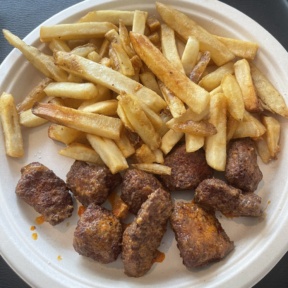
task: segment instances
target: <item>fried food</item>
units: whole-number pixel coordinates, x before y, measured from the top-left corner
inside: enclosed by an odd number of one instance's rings
[[[73,201],[68,187],[63,180],[56,176],[54,172],[39,162],[33,162],[21,168],[21,177],[17,184],[15,191],[17,195],[44,217],[44,220],[48,222],[53,226],[60,223],[71,216],[74,208],[73,205]]]

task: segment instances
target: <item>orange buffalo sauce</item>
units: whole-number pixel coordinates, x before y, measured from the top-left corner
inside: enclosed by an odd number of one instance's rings
[[[118,192],[113,192],[108,196],[108,200],[111,205],[113,214],[118,218],[123,219],[127,216],[128,212],[128,207],[123,201],[117,193]]]
[[[81,215],[85,212],[86,208],[82,205],[80,207],[79,205],[78,212],[78,216],[81,217]]]
[[[44,223],[45,221],[44,216],[41,215],[37,217],[36,218],[35,220],[36,224],[40,225]]]
[[[165,258],[165,254],[162,252],[158,250],[157,251],[155,258],[153,259],[153,263],[158,262],[156,263],[161,263],[163,262]]]
[[[37,240],[38,238],[38,234],[36,233],[32,233],[32,238],[33,240]]]

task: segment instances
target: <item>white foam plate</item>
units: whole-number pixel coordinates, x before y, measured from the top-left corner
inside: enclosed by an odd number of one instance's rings
[[[22,159],[14,159],[6,157],[3,144],[3,136],[0,132],[0,161],[1,165],[0,184],[0,252],[12,268],[33,287],[139,287],[150,285],[161,287],[244,287],[251,286],[261,279],[277,263],[287,250],[288,244],[286,233],[288,229],[287,165],[288,161],[287,144],[287,121],[280,117],[282,123],[281,150],[278,160],[268,165],[260,164],[264,177],[257,191],[262,198],[265,209],[265,218],[241,218],[227,219],[221,216],[220,220],[229,237],[235,242],[235,250],[220,262],[196,271],[188,271],[183,265],[171,230],[166,234],[159,249],[165,253],[165,260],[161,263],[154,264],[151,270],[143,277],[137,279],[124,276],[121,260],[108,265],[102,265],[78,255],[72,247],[73,232],[78,218],[76,207],[73,217],[54,227],[46,223],[37,226],[36,231],[29,230],[38,215],[30,206],[17,198],[14,192],[20,173],[21,167],[33,161],[39,161],[51,169],[64,180],[73,161],[57,154],[60,146],[47,138],[47,126],[23,130],[26,153]],[[256,63],[287,100],[288,82],[288,55],[284,48],[262,27],[242,13],[220,2],[212,0],[199,1],[195,0],[183,1],[164,1],[188,14],[213,33],[258,42],[260,47]],[[18,101],[36,85],[42,77],[25,59],[20,52],[14,49],[0,66],[0,90],[12,93]],[[149,11],[152,15],[156,15],[154,1],[115,1],[94,0],[82,2],[63,11],[44,22],[45,25],[73,22],[92,9],[119,9],[128,10],[141,9]],[[26,37],[25,41],[38,47],[44,47],[39,41],[39,26]],[[31,236],[33,232],[38,233],[38,240],[33,240]]]

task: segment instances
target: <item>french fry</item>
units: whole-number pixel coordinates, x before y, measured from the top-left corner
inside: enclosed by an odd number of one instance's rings
[[[171,7],[158,2],[156,2],[156,8],[161,17],[166,24],[176,31],[181,37],[187,41],[190,36],[194,36],[198,40],[200,44],[200,51],[210,51],[211,57],[215,63],[219,66],[224,64],[234,59],[234,55],[224,44],[185,14]]]
[[[40,31],[40,41],[44,42],[48,42],[55,38],[62,40],[85,39],[95,38],[99,38],[104,37],[105,33],[112,29],[118,29],[115,25],[109,22],[85,22],[81,23],[65,24],[60,24],[49,26],[41,26]]]
[[[134,154],[135,153],[135,149],[128,137],[127,135],[127,131],[124,129],[123,129],[118,140],[114,140],[116,144],[121,151],[124,157],[127,158]]]
[[[265,138],[261,137],[255,141],[257,152],[263,162],[263,163],[268,164],[272,159],[271,160],[271,155],[269,150],[268,145]]]
[[[183,73],[185,73],[178,51],[176,44],[175,34],[174,30],[167,25],[162,23],[161,28],[161,42],[162,52],[166,59],[170,61],[176,68],[177,69]]]
[[[266,140],[267,144],[270,154],[271,158],[273,159],[277,158],[277,154],[278,154],[280,150],[279,143],[281,127],[279,121],[273,117],[269,116],[263,116],[261,120],[262,120],[262,122],[266,128],[266,132],[264,136]]]
[[[252,78],[250,71],[250,67],[249,62],[245,59],[240,59],[242,60],[238,60],[234,65],[234,68],[235,76],[239,85],[241,89],[244,102],[245,106],[245,109],[250,112],[261,112],[260,105],[254,86]]]
[[[16,106],[18,112],[24,111],[30,109],[35,103],[40,101],[46,97],[46,93],[44,91],[45,87],[50,83],[52,82],[52,80],[48,78],[44,78],[46,79],[41,80],[39,84],[35,86],[23,100]]]
[[[95,51],[91,51],[93,52],[90,52],[87,56],[88,59],[93,61],[97,63],[99,63],[101,59],[101,56]]]
[[[143,85],[152,90],[159,95],[162,95],[161,91],[157,82],[157,80],[154,74],[150,71],[146,71],[140,74],[139,75],[141,82]]]
[[[255,65],[251,63],[250,65],[251,73],[256,92],[258,96],[270,110],[270,111],[278,114],[284,117],[288,117],[288,111],[287,106],[283,97],[279,92],[267,78]]]
[[[205,141],[205,137],[201,136],[194,135],[186,133],[185,136],[185,143],[186,151],[187,153],[194,152],[198,150],[202,147],[204,146]]]
[[[117,113],[122,122],[126,129],[127,128],[129,131],[134,132],[135,132],[135,129],[134,128],[130,122],[127,116],[126,115],[126,114],[122,105],[121,102],[118,101],[117,109]]]
[[[3,29],[4,36],[9,43],[16,48],[20,50],[25,57],[33,66],[47,77],[52,79],[56,81],[67,81],[67,77],[68,77],[67,73],[55,65],[54,62],[53,57],[46,55],[36,48],[32,46],[28,45],[18,37],[7,30]]]
[[[134,17],[134,11],[110,10],[99,10],[95,11],[91,11],[87,13],[87,14],[80,18],[78,22],[109,22],[118,25],[120,18],[124,23],[124,24],[128,26],[132,26]]]
[[[181,61],[186,75],[189,76],[189,75],[196,63],[198,58],[199,50],[199,41],[194,37],[190,36],[187,41],[182,54]]]
[[[6,154],[11,157],[15,157],[18,158],[24,156],[24,147],[21,129],[17,112],[13,96],[5,92],[4,91],[0,97],[0,117],[2,125],[5,145]]]
[[[208,74],[201,79],[198,84],[202,87],[208,91],[211,91],[220,85],[223,78],[226,74],[232,74],[234,73],[234,69],[233,65],[235,65],[231,62],[227,62],[229,63],[224,64],[214,71]]]
[[[50,43],[49,42],[49,47],[52,52],[59,51],[61,51],[70,52],[71,50],[67,43],[65,41],[57,39],[52,39]]]
[[[206,120],[199,121],[197,122],[192,120],[188,120],[188,121],[180,123],[176,123],[172,125],[167,125],[169,128],[177,132],[181,132],[190,134],[198,136],[202,136],[205,137],[213,135],[217,133],[217,131],[214,125],[210,123]]]
[[[134,67],[133,66],[129,58],[124,49],[123,49],[121,44],[113,43],[112,42],[111,46],[115,53],[119,63],[120,67],[120,72],[124,75],[128,76],[132,76],[135,75]]]
[[[227,127],[226,112],[226,98],[223,93],[219,93],[211,96],[210,107],[210,120],[209,118],[210,123],[214,125],[217,129],[217,133],[211,136],[208,136],[205,140],[205,150],[206,160],[209,166],[218,171],[224,171],[226,166],[226,131]]]
[[[135,152],[135,156],[137,160],[138,163],[152,163],[156,161],[156,157],[152,150],[145,144],[142,144]]]
[[[148,16],[148,13],[145,11],[135,10],[134,12],[134,16],[132,28],[132,31],[137,33],[144,34],[146,25],[146,21]]]
[[[153,91],[145,87],[139,83],[125,76],[118,72],[106,67],[102,65],[91,61],[82,57],[59,51],[55,54],[56,56],[56,63],[65,70],[76,75],[81,76],[95,84],[99,84],[104,86],[119,94],[122,91],[135,95],[156,112],[158,112],[167,106],[166,105],[165,101],[157,94]]]
[[[119,35],[120,41],[122,45],[122,46],[126,52],[129,57],[132,58],[135,54],[135,52],[131,45],[131,43],[128,30],[125,25],[123,20],[121,18],[119,21]]]
[[[233,117],[238,121],[242,121],[242,120],[244,116],[245,108],[241,90],[239,85],[235,77],[236,76],[230,75],[232,74],[228,74],[223,77],[221,84],[221,87],[226,98],[228,111],[232,117]]]
[[[232,139],[235,132],[238,127],[239,123],[239,121],[238,121],[233,117],[229,114],[227,116],[227,143]]]
[[[55,123],[79,130],[84,132],[93,134],[113,139],[119,139],[122,127],[122,123],[120,119],[114,118],[108,116],[97,114],[85,112],[71,108],[63,107],[58,105],[46,103],[37,103],[33,106],[32,111],[35,115],[43,118]]]
[[[95,52],[96,48],[96,46],[95,45],[91,43],[89,43],[79,46],[75,47],[74,49],[70,51],[72,53],[83,57],[87,57],[89,53],[94,52]]]
[[[151,150],[155,150],[155,149],[159,148],[161,140],[158,132],[156,132],[154,127],[139,103],[136,98],[130,95],[122,93],[118,98],[119,102],[121,105],[128,120],[134,129],[143,141],[143,142],[147,144]]]
[[[120,44],[121,42],[120,37],[118,33],[115,29],[113,29],[109,30],[105,35],[105,38],[111,43],[116,43]]]
[[[96,151],[90,147],[81,143],[75,143],[75,142],[70,144],[66,147],[62,149],[58,152],[60,155],[68,157],[76,160],[89,162],[101,165],[105,165]]]
[[[177,97],[160,81],[158,81],[161,92],[161,93],[167,104],[173,117],[177,118],[178,117],[185,113],[186,109],[184,103]]]
[[[71,144],[73,142],[79,142],[79,140],[81,140],[86,139],[86,136],[84,132],[71,128],[61,125],[55,124],[51,124],[48,129],[48,137],[53,140],[61,142],[67,145]]]
[[[140,163],[138,164],[131,164],[131,166],[137,169],[142,170],[149,173],[160,175],[171,175],[171,167],[162,164],[150,163]]]
[[[161,26],[161,25],[158,19],[155,18],[151,16],[148,16],[146,23],[152,33],[159,30]]]
[[[169,130],[168,130],[162,138],[161,145],[160,149],[162,150],[164,154],[168,154],[177,143],[181,140],[184,135],[184,133],[182,132],[177,132],[171,129]]]
[[[209,93],[196,84],[190,81],[188,77],[183,73],[177,70],[175,66],[166,59],[163,55],[149,40],[146,36],[139,34],[130,32],[130,38],[133,46],[136,52],[139,56],[145,63],[152,72],[163,82],[166,87],[170,90],[179,98],[191,108],[194,112],[199,113],[206,109],[209,103]]]
[[[27,109],[29,110],[22,111],[19,115],[19,122],[22,126],[29,127],[36,127],[44,124],[48,122],[47,120],[34,115],[31,109]]]
[[[194,82],[194,83],[198,83],[200,80],[206,68],[210,61],[210,52],[208,51],[204,51],[196,65],[194,67],[189,75],[190,80]]]
[[[236,130],[234,131],[233,138],[244,138],[246,137],[257,138],[263,135],[266,131],[266,129],[264,125],[255,117],[247,111],[245,111],[243,121],[239,122]]]
[[[87,138],[89,142],[93,148],[100,156],[102,160],[107,166],[113,174],[117,173],[128,168],[128,164],[120,149],[118,147],[113,140],[106,138],[90,134],[87,134]]]
[[[93,103],[95,104],[88,105],[82,108],[79,107],[78,110],[83,110],[81,111],[88,112],[102,114],[108,116],[113,116],[117,115],[117,111],[118,101],[114,99],[110,99],[112,100],[107,100],[99,102]]]
[[[246,41],[224,37],[214,35],[219,40],[236,56],[240,58],[242,58],[252,60],[254,59],[257,53],[259,47],[257,43],[248,41]]]
[[[49,84],[44,88],[44,92],[45,92],[47,96],[77,99],[87,100],[88,99],[92,99],[98,96],[98,90],[97,88],[94,84],[90,83],[82,83],[60,82],[54,82]]]

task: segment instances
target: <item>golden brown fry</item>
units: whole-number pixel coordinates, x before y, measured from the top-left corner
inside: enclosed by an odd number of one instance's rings
[[[238,127],[239,123],[239,121],[238,121],[233,117],[229,114],[227,116],[227,143],[232,139],[235,132]]]
[[[233,53],[238,57],[247,59],[252,60],[254,59],[257,53],[259,47],[257,43],[248,41],[246,41],[224,37],[214,35],[219,40]]]
[[[219,93],[211,96],[210,107],[210,123],[214,125],[217,129],[217,133],[211,136],[208,136],[205,141],[205,150],[206,160],[209,166],[218,171],[224,171],[226,164],[226,131],[227,127],[226,112],[226,98],[223,93]]]
[[[250,71],[250,67],[249,62],[245,59],[240,59],[242,60],[239,60],[234,64],[234,68],[235,76],[239,85],[241,89],[244,102],[245,106],[245,109],[250,112],[260,112],[261,110],[260,104],[255,90]]]
[[[114,24],[107,22],[85,22],[81,23],[65,24],[60,24],[49,26],[41,26],[40,31],[40,40],[43,42],[48,42],[55,38],[62,40],[85,39],[95,38],[99,38],[104,37],[105,33],[112,29],[118,29]]]
[[[170,90],[179,98],[191,108],[194,112],[199,113],[206,109],[209,103],[209,93],[196,84],[190,81],[188,77],[184,74],[176,69],[176,67],[166,59],[163,55],[149,40],[146,36],[136,33],[131,32],[130,36],[132,44],[135,50],[139,56],[146,64],[151,71],[164,83],[166,87]]]
[[[182,55],[181,60],[183,67],[187,76],[189,75],[196,63],[198,58],[199,50],[199,41],[194,37],[190,36],[187,41]]]
[[[200,80],[199,85],[204,88],[208,91],[211,91],[220,85],[223,78],[226,74],[233,74],[234,72],[233,63],[231,62],[229,62],[225,64],[218,68],[214,71],[210,73],[205,76]]]
[[[141,163],[137,164],[131,164],[131,166],[140,170],[147,171],[145,172],[161,175],[171,175],[171,167],[163,165],[164,164],[148,163]]]
[[[177,69],[183,73],[185,73],[178,51],[176,44],[176,41],[175,34],[174,30],[167,25],[162,23],[161,28],[161,44],[162,52],[166,59],[172,63],[176,68]]]
[[[210,61],[210,52],[208,51],[204,51],[200,58],[200,59],[194,67],[191,72],[189,76],[190,80],[194,82],[194,83],[198,83],[200,80],[206,68]]]
[[[71,128],[64,126],[56,124],[51,124],[48,129],[48,137],[53,140],[61,142],[67,145],[71,144],[73,142],[83,142],[83,139],[86,139],[86,136],[84,132]]]
[[[148,16],[146,23],[152,33],[160,29],[161,25],[158,19],[154,18],[155,17]]]
[[[279,92],[267,78],[256,66],[251,63],[250,65],[253,82],[258,96],[270,110],[270,111],[278,114],[284,117],[288,117],[288,110],[287,106],[283,97]]]
[[[154,74],[150,71],[146,71],[140,74],[139,75],[141,82],[143,85],[157,93],[158,95],[162,95],[161,91],[157,82],[157,80]]]
[[[29,127],[36,127],[44,124],[48,122],[47,120],[34,115],[31,109],[27,109],[29,110],[22,111],[19,115],[19,121],[22,126]]]
[[[99,164],[100,165],[104,165],[104,164],[97,152],[89,146],[81,143],[80,143],[75,142],[70,144],[66,147],[62,149],[58,152],[60,155],[68,157],[76,160]]]
[[[125,25],[123,20],[121,18],[119,21],[119,35],[120,41],[122,45],[122,46],[127,54],[130,58],[134,56],[135,54],[135,52],[131,45],[131,43],[128,30]]]
[[[177,118],[178,117],[185,113],[186,109],[184,103],[177,97],[160,81],[158,81],[160,89],[162,93],[161,93],[167,104],[173,117]]]
[[[4,91],[0,97],[0,117],[2,125],[5,145],[6,154],[11,157],[16,157],[16,158],[24,156],[24,148],[22,134],[17,112],[13,96],[5,92]]]
[[[97,10],[95,11],[91,11],[89,12],[81,18],[78,22],[109,22],[118,25],[120,18],[124,23],[124,24],[128,26],[132,26],[134,17],[134,11],[110,10]]]
[[[158,133],[155,129],[151,122],[142,108],[140,102],[132,96],[128,94],[122,93],[118,98],[119,102],[121,105],[128,120],[134,129],[143,141],[143,142],[147,144],[151,150],[154,150],[160,147],[160,137]]]
[[[279,153],[280,149],[279,143],[280,137],[281,127],[279,121],[273,117],[267,116],[263,116],[261,120],[262,120],[262,122],[266,128],[266,132],[264,136],[266,140],[270,154],[271,158],[273,159],[277,158],[277,154]]]
[[[87,138],[89,142],[93,148],[100,156],[102,160],[107,166],[113,174],[117,173],[128,168],[128,164],[120,149],[118,147],[113,140],[107,138],[101,137],[95,135],[87,134]]]
[[[200,51],[210,51],[211,57],[215,63],[219,66],[224,64],[234,59],[234,54],[221,42],[217,38],[211,34],[185,14],[171,7],[158,2],[156,2],[156,7],[159,14],[166,24],[176,31],[181,37],[187,41],[190,36],[194,36],[200,43]]]
[[[235,77],[236,76],[230,75],[232,74],[228,74],[223,77],[221,84],[221,87],[226,98],[227,103],[227,107],[230,114],[232,116],[238,121],[242,121],[244,114],[245,110],[244,103],[241,90]]]
[[[144,34],[146,25],[146,21],[148,16],[148,12],[144,11],[136,10],[134,12],[134,16],[132,28],[132,31],[137,33]]]
[[[114,118],[108,116],[86,112],[53,104],[45,103],[37,103],[33,106],[32,111],[35,115],[43,118],[55,123],[79,130],[84,132],[93,134],[113,139],[119,139],[122,127],[122,123],[120,119]]]
[[[96,98],[98,94],[98,90],[96,86],[94,84],[90,83],[81,83],[61,82],[54,82],[49,84],[44,88],[44,92],[45,92],[47,96],[77,99],[81,99],[84,100]]]
[[[52,52],[59,51],[61,51],[70,52],[71,50],[67,43],[65,41],[57,39],[53,39],[49,44],[49,47]]]
[[[123,129],[121,132],[120,137],[118,140],[114,140],[114,141],[118,147],[121,151],[124,157],[127,158],[134,154],[135,153],[135,149],[128,137],[127,134],[127,130]]]
[[[73,73],[86,79],[93,83],[102,85],[118,93],[122,91],[135,95],[156,112],[158,112],[166,107],[166,103],[158,94],[137,82],[125,76],[118,72],[106,67],[102,65],[91,61],[82,57],[59,51],[56,54],[56,63],[61,67],[71,73]]]
[[[152,150],[145,144],[142,144],[135,152],[135,156],[138,163],[151,163],[156,162],[156,157]]]
[[[117,115],[117,111],[118,101],[114,99],[110,99],[112,100],[107,100],[94,103],[90,105],[83,106],[78,108],[78,110],[83,110],[81,111],[88,112],[102,114],[108,116],[113,116]]]
[[[46,97],[44,90],[47,85],[52,82],[52,80],[48,78],[44,78],[46,79],[41,80],[41,82],[32,89],[29,93],[17,106],[17,111],[19,112],[27,110],[31,108],[35,103],[40,101]]]
[[[94,52],[95,52],[96,48],[96,46],[92,43],[88,43],[80,46],[75,47],[74,49],[70,51],[72,53],[83,57],[87,57],[89,53]]]
[[[54,62],[53,57],[47,55],[42,52],[36,48],[32,46],[28,45],[18,37],[7,30],[3,29],[4,36],[8,42],[16,48],[20,50],[27,60],[37,69],[47,77],[52,79],[56,81],[67,81],[67,77],[68,77],[67,73],[55,65]]]
[[[268,163],[272,160],[271,157],[270,151],[269,150],[268,145],[265,138],[261,137],[257,139],[256,138],[255,144],[256,142],[256,146],[257,152],[263,162],[263,163],[267,164]]]
[[[233,135],[233,138],[244,138],[246,137],[257,138],[263,135],[266,131],[266,129],[264,125],[255,117],[247,111],[245,111],[243,121],[239,122],[238,126]]]
[[[177,132],[171,129],[169,130],[168,130],[162,138],[162,140],[160,149],[162,150],[164,154],[168,154],[177,143],[181,140],[184,135],[184,133],[182,132]]]
[[[180,123],[173,124],[172,126],[167,125],[168,127],[177,132],[182,132],[198,136],[202,136],[204,137],[213,135],[217,133],[215,126],[207,121],[203,120],[197,122],[192,120],[188,120],[188,121]]]
[[[201,136],[194,135],[186,133],[185,136],[186,151],[187,153],[194,152],[198,150],[202,147],[204,146],[205,141],[205,137]]]

